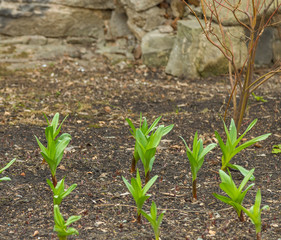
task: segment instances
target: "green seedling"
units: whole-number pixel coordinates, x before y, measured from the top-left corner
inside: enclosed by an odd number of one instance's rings
[[[66,178],[63,178],[63,179],[56,183],[58,184],[54,187],[53,183],[48,179],[47,180],[48,185],[50,186],[53,192],[53,199],[54,205],[60,205],[60,204],[64,198],[72,192],[77,186],[77,184],[74,184],[70,186],[66,191],[64,185],[64,179]]]
[[[60,132],[63,123],[67,117],[67,115],[61,123],[59,127],[58,126],[59,117],[59,113],[56,113],[51,123],[48,120],[45,114],[44,115],[48,124],[48,126],[45,130],[45,134],[47,142],[47,148],[42,144],[36,136],[35,137],[39,146],[41,150],[41,154],[43,158],[48,164],[51,171],[53,186],[56,187],[57,183],[56,174],[56,170],[62,159],[64,152],[65,149],[69,143],[71,139],[71,138],[70,134],[66,133],[64,133],[58,137],[57,137]]]
[[[220,136],[217,131],[215,131],[215,135],[217,139],[223,155],[222,158],[222,166],[221,168],[224,172],[229,167],[240,171],[245,177],[249,171],[244,168],[243,167],[238,165],[230,164],[231,159],[237,154],[244,149],[260,141],[267,139],[271,134],[265,134],[258,137],[252,139],[242,144],[237,147],[237,146],[243,138],[247,132],[251,130],[254,125],[256,124],[257,120],[252,121],[243,134],[237,139],[237,130],[233,119],[231,119],[230,127],[229,128],[229,132],[226,125],[224,121],[223,120],[224,125],[224,129],[227,137],[226,144],[225,144]],[[252,176],[250,180],[255,180],[254,176]]]
[[[149,137],[148,137],[140,130],[142,129],[137,129],[135,134],[136,140],[136,148],[144,167],[145,173],[145,183],[149,182],[150,177],[150,173],[152,169],[153,164],[155,160],[155,157],[156,149],[160,142],[162,137],[172,130],[172,129],[174,125],[170,125],[166,127],[162,125],[160,125],[154,132],[153,131]]]
[[[159,229],[164,215],[165,211],[164,211],[160,214],[158,218],[157,217],[157,209],[156,205],[154,201],[152,201],[151,209],[150,210],[150,214],[148,214],[142,210],[141,211],[142,215],[149,221],[153,229],[155,237],[155,240],[159,240],[160,233],[160,229]]]
[[[186,147],[186,153],[190,164],[192,175],[192,190],[193,200],[196,201],[197,199],[197,190],[196,186],[197,178],[197,174],[200,169],[201,168],[204,161],[204,158],[206,154],[216,147],[216,144],[213,143],[208,145],[206,148],[203,148],[203,143],[202,139],[198,139],[198,133],[196,132],[194,137],[193,144],[193,150],[191,151],[188,146],[185,140],[181,137],[180,137],[183,141]]]
[[[252,222],[255,226],[257,238],[257,240],[261,240],[261,228],[262,224],[261,217],[261,211],[265,209],[269,210],[269,206],[267,205],[266,205],[261,208],[260,209],[261,201],[261,194],[260,189],[258,189],[255,200],[255,204],[248,210],[244,207],[237,203],[232,203],[239,209],[244,211],[250,218]]]
[[[243,191],[242,191],[245,186],[250,179],[253,174],[254,170],[252,168],[244,178],[239,187],[237,188],[233,180],[229,170],[228,169],[229,175],[227,175],[224,171],[220,170],[219,169],[219,174],[222,182],[219,184],[220,188],[230,197],[227,197],[214,193],[213,194],[216,198],[229,205],[233,206],[236,211],[239,218],[242,222],[246,220],[245,219],[243,213],[239,207],[238,209],[234,203],[242,204],[246,194],[250,188],[254,187],[254,183],[250,185]]]
[[[74,222],[79,220],[82,217],[80,216],[72,216],[68,218],[66,222],[60,212],[59,207],[58,205],[54,205],[54,217],[55,225],[53,230],[56,232],[59,238],[59,240],[66,240],[67,238],[67,236],[74,235],[78,235],[79,233],[76,229],[71,227],[67,228],[68,226]]]
[[[140,123],[139,128],[146,138],[148,138],[150,133],[155,129],[162,116],[158,117],[152,124],[149,128],[148,125],[147,121],[145,117],[142,118],[142,113],[140,113]],[[137,163],[140,158],[140,157],[136,148],[136,144],[135,142],[134,152],[131,167],[131,173],[134,173],[136,168]],[[136,139],[136,128],[130,119],[126,118],[126,120],[131,128],[130,133],[131,131],[132,136]],[[169,131],[165,131],[165,135],[172,129],[171,125],[166,127],[167,130],[170,129]],[[162,138],[164,136],[163,134]]]
[[[9,162],[4,168],[0,169],[0,174],[5,170],[11,166],[16,160],[15,158]],[[8,177],[2,177],[1,179],[0,177],[0,182],[4,181],[8,181],[12,180]]]
[[[265,102],[266,102],[268,101],[264,99],[263,96],[257,96],[253,93],[255,92],[252,92],[252,96],[254,97],[256,101]]]
[[[272,151],[272,153],[276,154],[281,153],[281,144],[277,144],[279,145],[274,145]]]
[[[141,178],[140,177],[139,171],[137,168],[137,171],[136,178],[131,178],[131,185],[122,175],[122,178],[125,184],[132,195],[136,203],[137,207],[137,217],[138,223],[141,223],[141,210],[144,203],[150,196],[151,195],[145,195],[146,193],[154,183],[158,177],[157,175],[155,176],[142,188]]]

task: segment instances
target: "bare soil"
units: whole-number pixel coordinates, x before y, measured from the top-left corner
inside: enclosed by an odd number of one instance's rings
[[[93,67],[82,66],[77,60],[68,58],[28,71],[23,70],[14,72],[1,70],[0,75],[0,157],[2,166],[13,158],[18,160],[1,176],[8,176],[13,180],[0,183],[1,196],[0,201],[0,239],[57,239],[53,229],[53,214],[52,193],[45,180],[51,176],[47,165],[43,164],[39,148],[35,140],[35,135],[45,144],[44,129],[46,125],[43,112],[51,118],[58,111],[62,118],[69,114],[61,131],[72,134],[72,140],[64,156],[57,173],[59,180],[65,176],[66,185],[77,183],[77,188],[62,202],[61,211],[65,218],[74,215],[82,215],[82,219],[72,225],[81,233],[68,239],[153,239],[153,232],[149,223],[145,219],[141,225],[136,223],[136,209],[133,201],[120,176],[130,179],[133,175],[129,172],[134,144],[125,120],[126,116],[138,125],[140,112],[151,122],[162,114],[161,124],[175,124],[174,128],[163,140],[158,150],[151,176],[158,175],[158,179],[149,192],[151,196],[144,208],[147,212],[152,200],[156,202],[159,211],[166,210],[161,228],[161,240],[178,239],[255,239],[255,229],[249,218],[244,224],[239,221],[234,210],[213,197],[212,192],[222,193],[219,187],[220,179],[218,173],[221,163],[221,154],[218,147],[205,157],[205,162],[198,175],[198,202],[191,202],[191,173],[183,142],[178,136],[183,136],[190,145],[196,130],[206,143],[215,142],[214,131],[217,130],[223,137],[223,125],[220,117],[224,112],[228,96],[227,76],[199,79],[177,78],[165,75],[163,69],[150,69],[135,63],[111,65],[103,57],[97,56]],[[262,193],[262,205],[268,204],[271,210],[262,212],[263,227],[262,231],[263,239],[281,239],[281,178],[279,173],[281,169],[281,155],[271,153],[273,145],[281,144],[281,79],[279,74],[255,94],[262,95],[268,102],[258,102],[254,98],[250,99],[244,122],[243,129],[254,119],[259,118],[256,125],[246,136],[247,140],[265,133],[273,133],[268,139],[242,152],[233,159],[233,163],[239,164],[248,169],[255,168],[255,185],[247,194],[244,205],[249,208],[254,202],[256,193],[259,187]],[[232,172],[237,185],[241,183],[242,177],[236,172]],[[143,169],[139,161],[138,166],[143,177]],[[226,120],[229,125],[230,114]]]

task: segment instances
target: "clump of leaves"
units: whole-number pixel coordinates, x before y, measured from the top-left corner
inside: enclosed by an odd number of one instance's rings
[[[262,227],[261,214],[262,210],[267,209],[269,209],[269,207],[270,206],[266,205],[261,208],[260,209],[261,201],[261,194],[260,189],[258,189],[255,200],[255,203],[249,210],[239,204],[235,202],[232,204],[236,205],[237,208],[244,211],[250,218],[252,222],[255,226],[256,233],[257,237],[257,240],[261,240],[261,225]]]
[[[6,166],[1,169],[0,170],[0,174],[5,170],[11,166],[16,160],[16,158],[15,158],[9,162]],[[8,181],[12,180],[8,177],[2,177],[1,179],[0,177],[0,182],[4,181]]]
[[[153,131],[149,137],[146,137],[140,129],[136,129],[136,148],[141,160],[144,167],[145,173],[145,183],[149,182],[150,177],[150,173],[152,169],[153,164],[155,160],[156,149],[158,146],[163,136],[170,132],[173,127],[173,125],[172,125],[165,127],[161,124],[154,132]]]
[[[140,113],[140,121],[139,128],[136,128],[130,119],[127,118],[126,120],[131,128],[130,132],[135,139],[137,138],[136,134],[138,129],[145,137],[147,139],[149,138],[149,134],[154,131],[157,127],[158,122],[160,121],[162,116],[160,116],[154,121],[150,127],[148,127],[148,125],[147,121],[145,117],[142,117],[142,113]],[[137,140],[136,140],[132,162],[131,167],[131,171],[132,173],[135,172],[136,167],[137,163],[140,158],[139,151],[138,153],[137,146]],[[163,128],[162,135],[160,139],[171,131],[173,127],[173,125],[168,125],[170,126],[165,127],[162,125],[160,125],[159,128]]]
[[[272,153],[276,154],[281,153],[281,144],[277,144],[279,145],[274,145],[272,151]]]
[[[204,158],[206,154],[216,147],[216,144],[213,143],[208,145],[205,149],[203,146],[203,142],[202,139],[198,139],[198,133],[196,132],[194,137],[192,150],[189,148],[185,140],[181,137],[180,137],[183,141],[186,147],[186,152],[188,159],[189,160],[192,174],[192,190],[193,200],[197,201],[197,190],[196,188],[197,174],[200,169],[201,168],[204,161]]]
[[[59,181],[55,187],[54,186],[50,180],[48,178],[47,181],[48,185],[50,186],[53,192],[53,199],[54,205],[60,205],[63,199],[73,191],[77,186],[77,184],[74,184],[70,186],[67,190],[65,190],[64,181],[65,178],[63,178],[63,179]]]
[[[139,171],[137,168],[137,171],[136,178],[131,178],[131,185],[122,175],[122,178],[125,184],[132,195],[136,203],[137,207],[137,217],[138,223],[141,223],[141,210],[144,203],[150,196],[151,195],[146,195],[146,193],[154,183],[158,177],[157,175],[155,176],[142,188],[141,178],[140,177]]]
[[[147,120],[144,116],[142,119],[142,113],[140,113],[140,121],[139,128],[146,137],[148,137],[149,133],[154,130],[161,118],[161,116],[156,119],[148,129],[148,125]],[[140,158],[136,148],[136,144],[135,144],[133,156],[131,167],[131,173],[133,173],[136,171],[136,167],[137,163]],[[126,120],[131,128],[130,131],[133,137],[136,138],[136,129],[134,125],[130,119],[128,118],[126,118]]]
[[[67,219],[67,221],[65,221],[59,209],[59,207],[58,205],[54,205],[54,220],[55,222],[54,231],[58,233],[57,234],[59,238],[59,240],[66,240],[67,238],[67,236],[74,235],[78,235],[79,233],[76,229],[71,227],[69,229],[68,226],[74,222],[79,220],[82,217],[80,216],[72,216]]]
[[[157,209],[156,205],[154,201],[152,201],[151,210],[150,208],[150,213],[148,214],[142,210],[141,211],[142,215],[149,221],[153,229],[155,237],[155,240],[159,240],[160,232],[160,226],[162,222],[165,211],[164,211],[160,214],[158,218],[157,217]]]
[[[61,134],[59,137],[57,137],[60,132],[63,123],[67,117],[67,115],[58,127],[59,115],[59,113],[56,113],[52,120],[51,124],[45,114],[44,115],[48,124],[48,126],[45,130],[45,134],[47,142],[47,147],[44,147],[44,146],[39,140],[35,135],[35,137],[39,146],[41,150],[41,154],[43,158],[48,164],[51,171],[53,186],[56,187],[57,183],[56,174],[56,170],[62,159],[64,152],[65,149],[69,143],[71,139],[71,138],[70,134],[66,133]]]
[[[233,206],[236,211],[238,216],[241,221],[245,221],[245,219],[243,213],[241,212],[241,208],[236,207],[236,203],[238,204],[242,204],[246,194],[250,188],[254,187],[254,183],[250,185],[243,191],[242,191],[245,186],[253,174],[254,170],[252,168],[244,178],[239,187],[237,188],[233,180],[229,170],[228,169],[229,175],[227,175],[224,171],[220,170],[219,169],[219,174],[222,182],[219,184],[220,188],[230,197],[227,197],[214,193],[213,194],[216,198],[229,205]]]
[[[248,171],[249,170],[247,170],[241,166],[233,164],[230,164],[230,162],[233,157],[244,149],[260,141],[267,139],[271,134],[272,133],[265,134],[258,137],[252,139],[238,146],[238,145],[248,131],[250,131],[257,121],[257,119],[253,120],[249,125],[243,134],[238,138],[237,137],[237,130],[233,119],[231,119],[229,130],[228,130],[226,125],[224,121],[223,120],[224,128],[227,137],[226,144],[225,144],[220,136],[217,131],[215,131],[215,135],[217,139],[223,155],[222,158],[222,165],[221,169],[225,172],[228,167],[235,169],[239,171],[245,176],[247,175]],[[250,180],[254,180],[254,176],[252,176]]]

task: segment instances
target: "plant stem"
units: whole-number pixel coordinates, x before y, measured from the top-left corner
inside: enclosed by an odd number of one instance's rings
[[[256,236],[257,236],[257,240],[262,240],[261,232],[258,232]]]
[[[57,180],[55,174],[54,176],[52,175],[53,186],[56,187],[57,183]]]
[[[150,172],[149,170],[145,176],[145,184],[147,184],[150,179]]]
[[[141,219],[141,215],[140,213],[137,217],[137,221],[140,225],[142,223]]]
[[[196,178],[192,183],[192,189],[193,201],[197,201],[197,193],[196,182]]]
[[[67,240],[67,236],[59,236],[59,240]]]
[[[131,164],[131,173],[135,173],[136,171],[136,161],[134,156],[133,156]]]
[[[246,220],[245,217],[244,213],[243,212],[242,210],[239,217],[239,219],[242,223],[243,222]]]

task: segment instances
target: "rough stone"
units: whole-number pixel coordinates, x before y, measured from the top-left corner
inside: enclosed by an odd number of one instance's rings
[[[125,12],[117,11],[116,10],[112,12],[111,18],[109,24],[109,29],[107,35],[107,39],[114,39],[122,37],[125,37],[132,34],[127,24],[128,17],[127,16]]]
[[[178,30],[176,39],[166,68],[166,73],[178,76],[198,77],[201,76],[218,75],[227,72],[228,63],[221,52],[214,46],[210,43],[202,33],[202,29],[196,19],[186,20],[178,21]],[[242,65],[242,62],[247,53],[247,48],[245,42],[240,40],[243,35],[243,30],[239,27],[231,27],[227,30],[232,33],[232,43],[235,54],[236,63],[238,67]],[[214,31],[218,31],[218,26],[214,26]]]
[[[85,36],[99,38],[103,36],[104,19],[110,19],[110,12],[99,10],[92,10],[81,8],[76,8],[52,4],[36,3],[30,4],[3,2],[3,0],[0,4],[1,9],[0,14],[0,33],[11,36],[32,35],[40,35],[48,37]]]
[[[162,0],[123,0],[121,1],[123,5],[127,6],[132,9],[138,12],[146,10],[155,6],[164,1]]]
[[[258,66],[260,66],[271,65],[273,62],[273,48],[274,28],[266,28],[263,33],[259,39],[258,46],[256,52],[255,64]]]
[[[50,0],[50,3],[57,4],[65,5],[67,6],[84,8],[91,9],[114,9],[115,7],[114,1],[112,0]]]
[[[155,29],[160,25],[162,25],[165,21],[164,14],[165,16],[165,9],[161,9],[157,7],[154,7],[142,12],[136,12],[134,9],[126,7],[128,8],[125,8],[128,18],[129,25],[134,25],[141,29],[145,31],[150,31]]]
[[[181,0],[171,0],[170,6],[171,6],[172,13],[175,18],[179,18],[183,17],[183,16],[185,12],[185,8],[186,4]]]
[[[229,9],[222,7],[219,15],[220,15],[222,24],[226,26],[231,26],[240,25],[235,18],[234,14]],[[238,11],[236,11],[236,15],[239,20],[245,23],[249,22],[248,21],[248,16],[242,12]],[[248,2],[252,2],[250,1],[242,0],[239,9],[247,11],[246,10],[248,7],[248,3],[251,9],[252,4]],[[267,15],[271,15],[280,3],[278,4],[278,0],[274,0],[274,2],[270,7],[268,10]],[[272,0],[265,0],[265,3],[262,8],[259,12],[260,13],[259,15],[263,13],[263,11],[268,5]],[[206,7],[206,13],[208,18],[212,17],[212,13]],[[234,5],[240,0],[231,0],[230,2]],[[207,0],[207,3],[212,5],[212,0]],[[216,19],[213,15],[212,19],[216,22]],[[250,14],[252,14],[252,10],[249,10]],[[281,12],[281,9],[279,9],[279,12]],[[223,4],[225,4],[224,2],[223,0]]]
[[[175,35],[171,34],[164,33],[160,33],[158,29],[154,31],[150,32],[145,35],[142,40],[141,46],[142,52],[142,60],[145,65],[153,67],[166,66],[166,65],[168,61],[171,50],[174,43]]]

